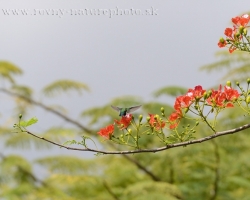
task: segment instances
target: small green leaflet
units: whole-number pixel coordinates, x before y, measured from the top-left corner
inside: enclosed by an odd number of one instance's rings
[[[32,117],[32,118],[26,121],[20,121],[20,126],[25,127],[27,127],[36,123],[37,123],[38,119],[36,117]]]

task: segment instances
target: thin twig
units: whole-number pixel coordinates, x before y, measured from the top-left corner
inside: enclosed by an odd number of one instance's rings
[[[162,180],[150,171],[144,166],[136,160],[131,158],[129,155],[123,154],[122,154],[125,158],[137,166],[138,168],[142,170],[155,181],[160,181]]]
[[[65,146],[47,139],[43,137],[40,137],[28,131],[23,131],[33,136],[50,143],[57,146],[71,150],[81,151],[92,152],[103,154],[132,154],[150,152],[154,153],[157,152],[163,151],[169,149],[178,147],[182,146],[186,146],[198,143],[201,143],[219,137],[230,134],[233,134],[244,130],[250,128],[250,124],[247,124],[240,127],[233,129],[225,131],[217,132],[214,134],[209,136],[194,140],[183,142],[178,143],[174,144],[169,144],[163,147],[158,148],[154,149],[145,149],[122,151],[104,151],[95,149],[87,148],[76,148]]]
[[[40,102],[38,102],[30,98],[20,94],[14,93],[3,88],[0,88],[0,91],[4,92],[4,93],[9,95],[18,97],[23,99],[28,102],[44,109],[54,114],[75,125],[81,129],[86,131],[88,133],[92,133],[94,132],[82,125],[78,122],[70,118],[55,110],[47,106]],[[140,164],[139,162],[135,163],[133,159],[129,158],[123,154],[125,158],[134,164],[140,169],[150,176],[153,180],[159,180],[157,181],[161,180],[158,178],[151,172]],[[114,146],[110,144],[110,145],[114,147]]]
[[[108,192],[115,200],[119,200],[118,196],[113,192],[109,186],[106,181],[103,181],[103,184],[105,188]]]
[[[40,107],[54,114],[71,123],[75,125],[81,129],[82,130],[88,133],[93,133],[92,131],[84,126],[80,123],[55,110],[50,107],[43,104],[39,102],[27,97],[23,95],[12,92],[7,90],[3,88],[0,88],[0,91],[9,95],[14,96],[21,98],[30,103]]]

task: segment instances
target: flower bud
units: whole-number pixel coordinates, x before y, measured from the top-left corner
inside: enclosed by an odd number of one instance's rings
[[[208,98],[212,95],[212,91],[210,89],[207,94],[208,94]]]
[[[22,117],[22,114],[19,114],[19,119],[23,118]]]
[[[143,118],[143,116],[141,115],[139,115],[139,122],[141,122]]]
[[[185,108],[184,111],[186,114],[189,110],[189,108]]]
[[[150,117],[149,116],[146,118],[148,123],[150,121]]]
[[[161,112],[164,113],[165,111],[163,107],[161,107]]]
[[[249,95],[246,99],[246,103],[249,104],[250,102],[250,97]]]
[[[244,27],[242,26],[240,26],[239,29],[238,29],[240,34],[242,34],[244,29]]]
[[[240,86],[240,84],[237,80],[236,85],[239,86]]]
[[[235,34],[236,38],[239,38],[241,34],[239,32]],[[237,43],[236,42],[236,44],[237,44]]]
[[[248,84],[250,84],[250,78],[248,78],[247,81]]]
[[[245,27],[243,30],[243,34],[246,36],[248,31],[247,30]]]
[[[196,126],[200,125],[199,124],[198,120],[197,122],[196,120]]]
[[[207,99],[208,97],[208,93],[206,92],[205,91],[203,95],[204,99]]]
[[[223,37],[221,37],[219,41],[222,43],[226,42],[225,41]]]
[[[131,134],[132,132],[132,130],[130,129],[128,129],[128,133]]]
[[[228,87],[231,87],[231,81],[227,81],[226,84]]]

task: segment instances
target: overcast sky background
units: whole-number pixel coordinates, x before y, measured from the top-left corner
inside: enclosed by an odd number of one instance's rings
[[[87,84],[90,88],[91,93],[85,93],[80,97],[76,94],[61,96],[52,100],[46,100],[47,103],[58,103],[68,108],[70,116],[78,118],[79,112],[91,107],[107,104],[111,99],[124,95],[135,95],[140,97],[145,101],[152,99],[152,92],[164,86],[175,85],[190,87],[201,85],[206,88],[218,83],[223,74],[198,72],[199,67],[215,61],[214,53],[219,50],[217,44],[219,39],[224,33],[224,29],[229,26],[231,18],[250,10],[250,0],[238,1],[176,1],[156,0],[152,1],[144,0],[131,1],[105,0],[100,1],[94,0],[85,1],[81,0],[62,1],[54,0],[46,1],[0,0],[0,22],[1,26],[0,35],[0,59],[9,61],[17,65],[24,71],[24,75],[18,79],[18,83],[32,86],[36,92],[36,99],[45,100],[39,93],[44,86],[58,79],[73,79]],[[77,10],[92,9],[132,9],[140,9],[143,14],[146,9],[154,9],[156,15],[116,15],[111,17],[107,15],[71,15],[72,9]],[[48,122],[49,116],[43,112],[38,112],[37,116],[39,120],[36,129],[44,130],[44,124]],[[2,9],[24,9],[28,10],[28,15],[5,15]],[[12,109],[5,106],[11,98],[1,96],[2,100],[0,107],[2,117]],[[65,11],[65,15],[42,14],[44,9],[61,9]],[[69,152],[59,149],[58,154]],[[37,151],[33,155],[43,155]],[[71,155],[80,155],[74,151]],[[26,156],[33,156],[24,151]],[[81,153],[83,158],[87,155]]]

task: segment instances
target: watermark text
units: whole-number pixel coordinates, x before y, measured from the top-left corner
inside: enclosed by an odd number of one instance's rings
[[[125,9],[119,8],[117,5],[115,8],[109,9],[94,8],[90,8],[74,9],[76,8],[68,9],[55,8],[47,9],[42,8],[26,9],[1,9],[4,16],[57,16],[61,18],[61,17],[66,16],[106,16],[110,18],[112,18],[116,16],[155,16],[159,15],[159,9],[157,9],[152,6],[150,8],[144,9],[131,8]]]

